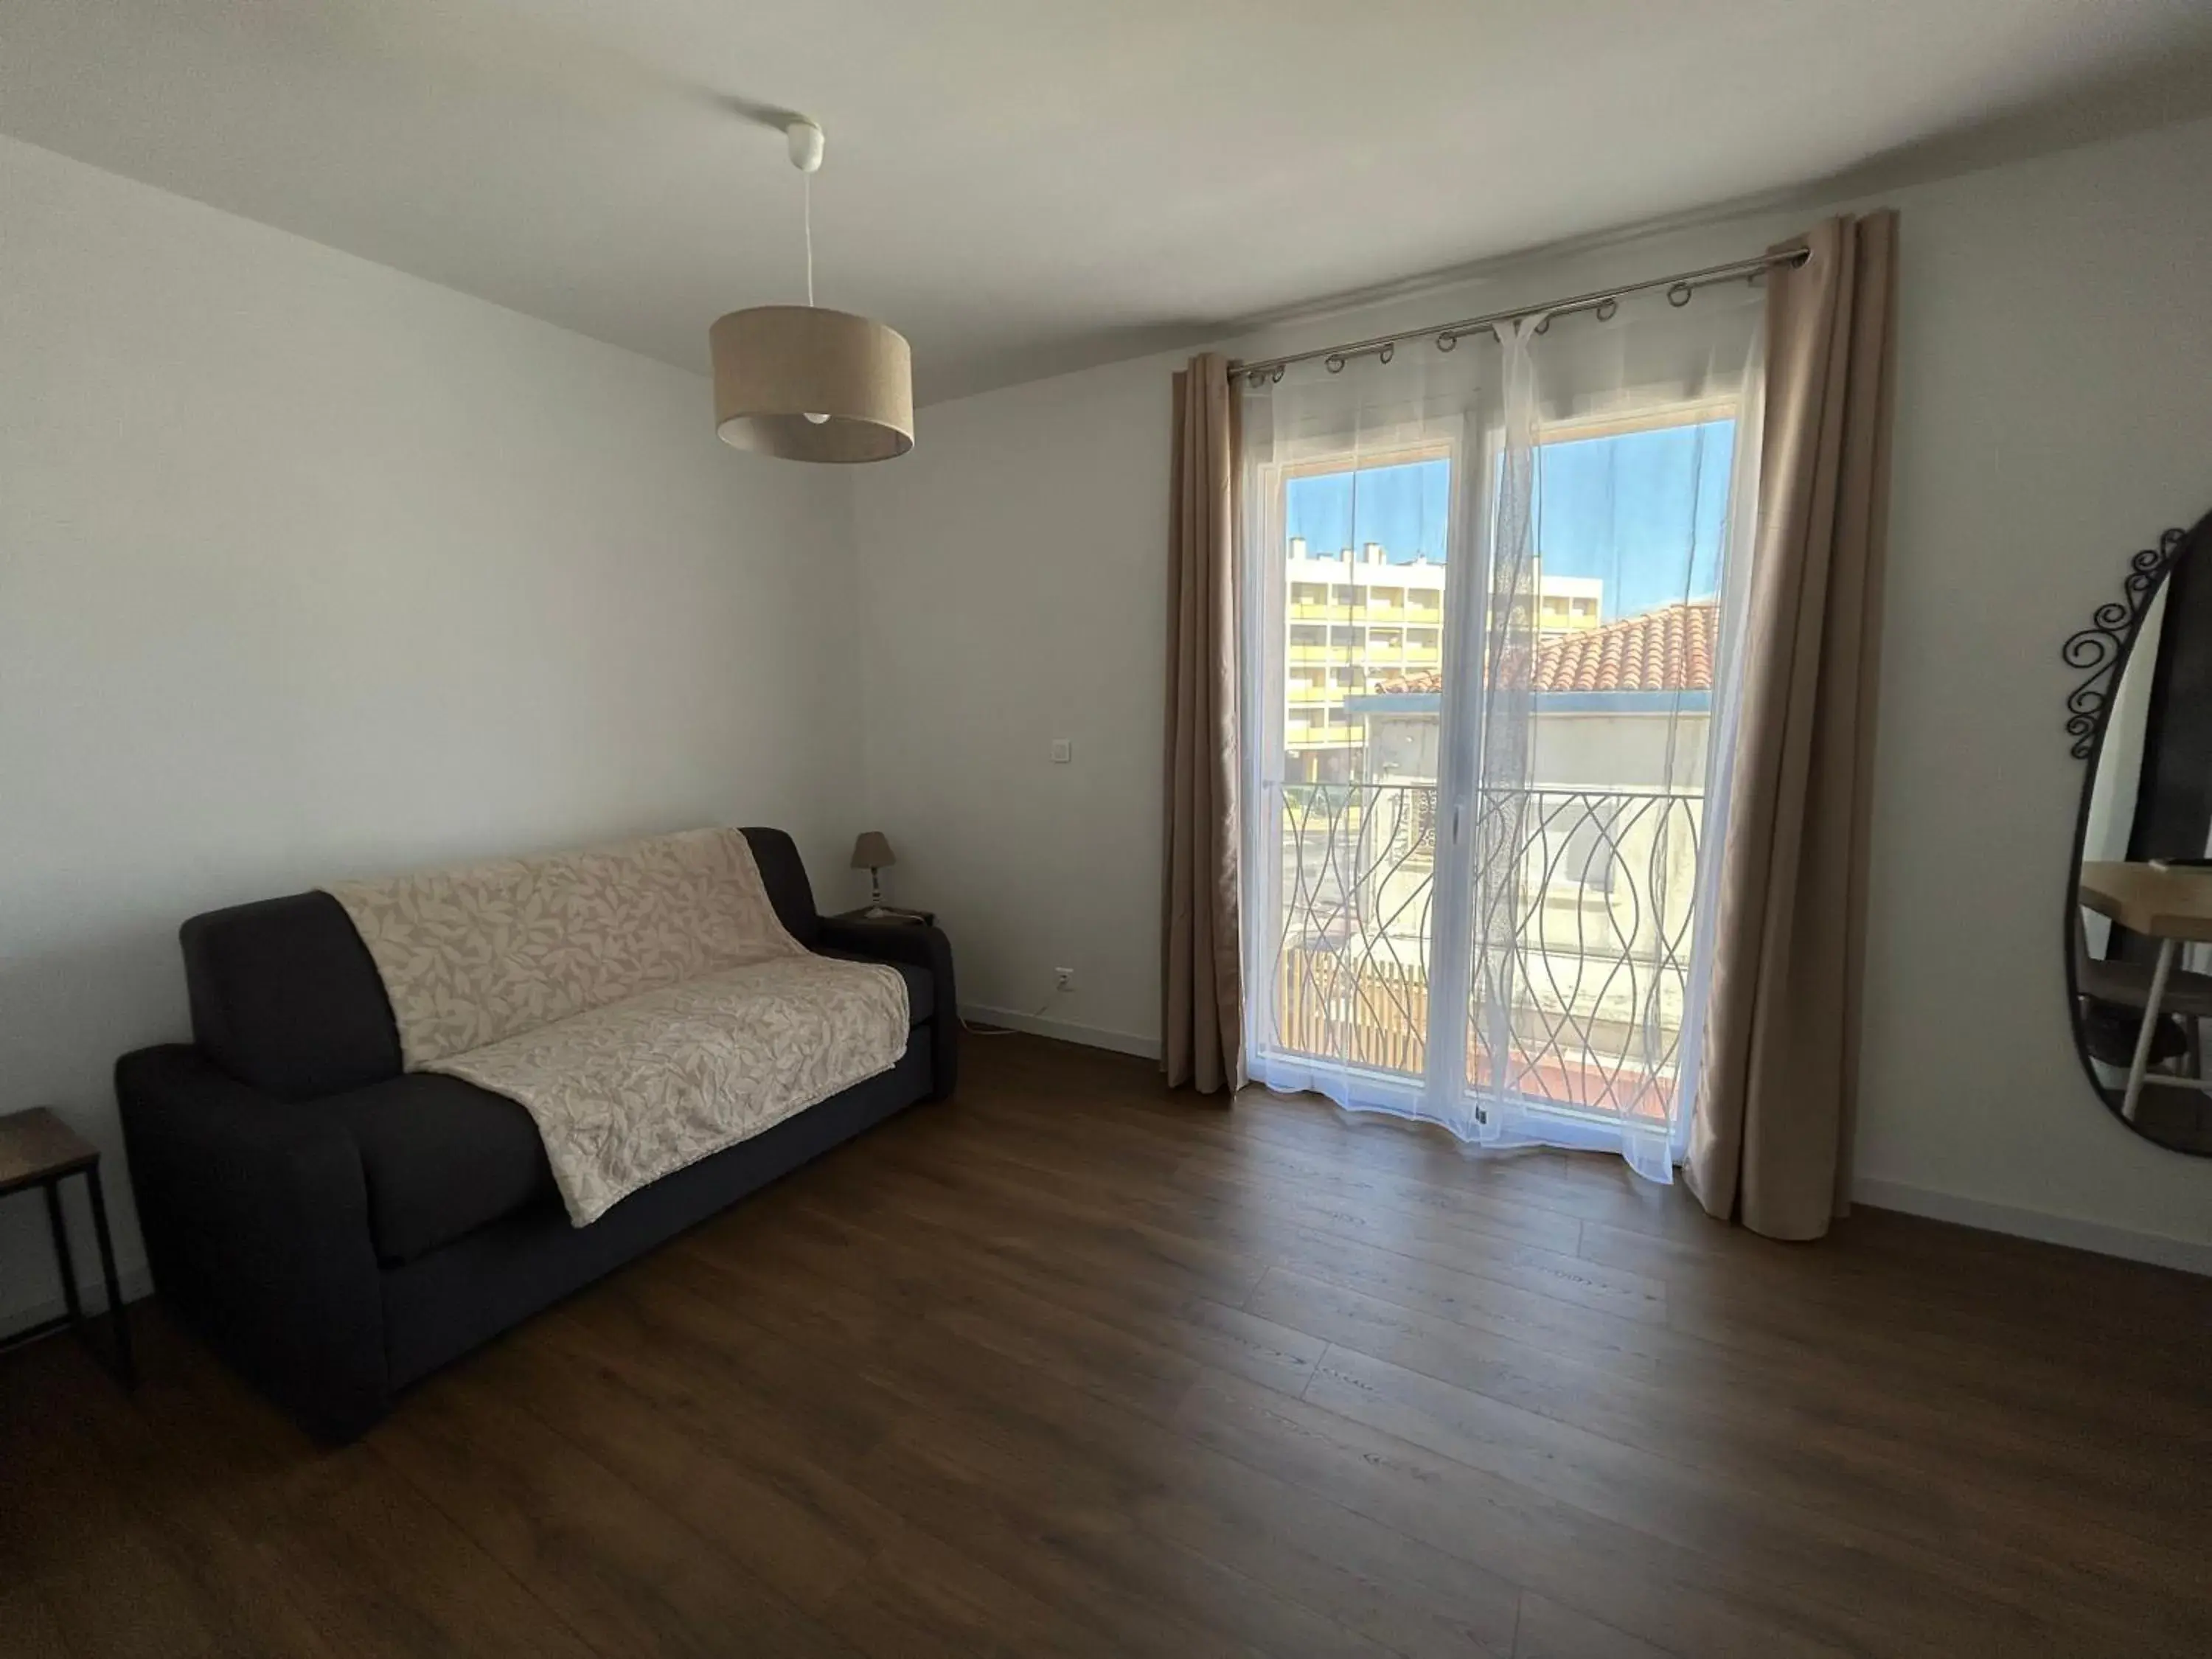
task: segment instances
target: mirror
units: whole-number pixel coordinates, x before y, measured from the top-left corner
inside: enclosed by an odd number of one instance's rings
[[[2191,530],[2168,532],[2158,546],[2134,556],[2120,600],[2100,608],[2090,626],[2067,641],[2065,660],[2088,673],[2069,699],[2069,729],[2087,763],[2067,906],[2066,975],[2075,1041],[2085,1070],[2107,1107],[2140,1135],[2177,1151],[2212,1157],[2212,514]]]

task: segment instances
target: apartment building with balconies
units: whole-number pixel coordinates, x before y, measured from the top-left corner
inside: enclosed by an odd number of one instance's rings
[[[1437,670],[1442,665],[1447,563],[1423,551],[1395,560],[1379,542],[1316,556],[1302,536],[1290,538],[1284,578],[1285,629],[1284,746],[1294,769],[1313,781],[1341,781],[1356,775],[1364,727],[1349,702],[1380,691],[1386,684]],[[1545,577],[1539,569],[1538,629],[1547,634],[1597,628],[1602,616],[1602,583],[1598,578]]]

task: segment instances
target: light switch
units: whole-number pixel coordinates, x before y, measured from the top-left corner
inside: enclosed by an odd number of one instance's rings
[[[1069,738],[1054,738],[1050,744],[1050,759],[1054,763],[1069,763],[1072,760],[1072,742]]]

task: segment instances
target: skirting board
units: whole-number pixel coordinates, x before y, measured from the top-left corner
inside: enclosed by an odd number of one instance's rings
[[[0,1311],[0,1341],[4,1341],[14,1334],[49,1319],[61,1316],[66,1310],[66,1302],[58,1289],[53,1297],[32,1306]],[[143,1266],[118,1269],[118,1284],[125,1303],[135,1303],[151,1294],[154,1287],[149,1267]],[[88,1313],[98,1315],[106,1312],[105,1287],[96,1279],[81,1287],[82,1304]]]
[[[981,1006],[969,1006],[963,1008],[962,1018],[975,1024],[1000,1026],[1031,1034],[1153,1060],[1160,1058],[1160,1042],[1155,1038]]]
[[[1924,1189],[1892,1182],[1860,1178],[1852,1182],[1852,1201],[1872,1206],[2206,1275],[2212,1275],[2212,1243],[2187,1241]]]

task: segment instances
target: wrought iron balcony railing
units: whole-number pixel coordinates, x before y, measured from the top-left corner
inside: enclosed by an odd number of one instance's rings
[[[1582,1112],[1664,1118],[1670,1111],[1686,994],[1703,795],[1679,791],[1538,787],[1482,795],[1470,839],[1478,863],[1469,903],[1498,919],[1486,930],[1470,922],[1466,1073],[1469,1084]],[[1436,918],[1437,789],[1430,783],[1270,785],[1267,805],[1280,836],[1279,902],[1269,1038],[1279,1050],[1414,1078],[1426,1072],[1432,1033],[1462,1023],[1432,1021],[1430,1000]]]

